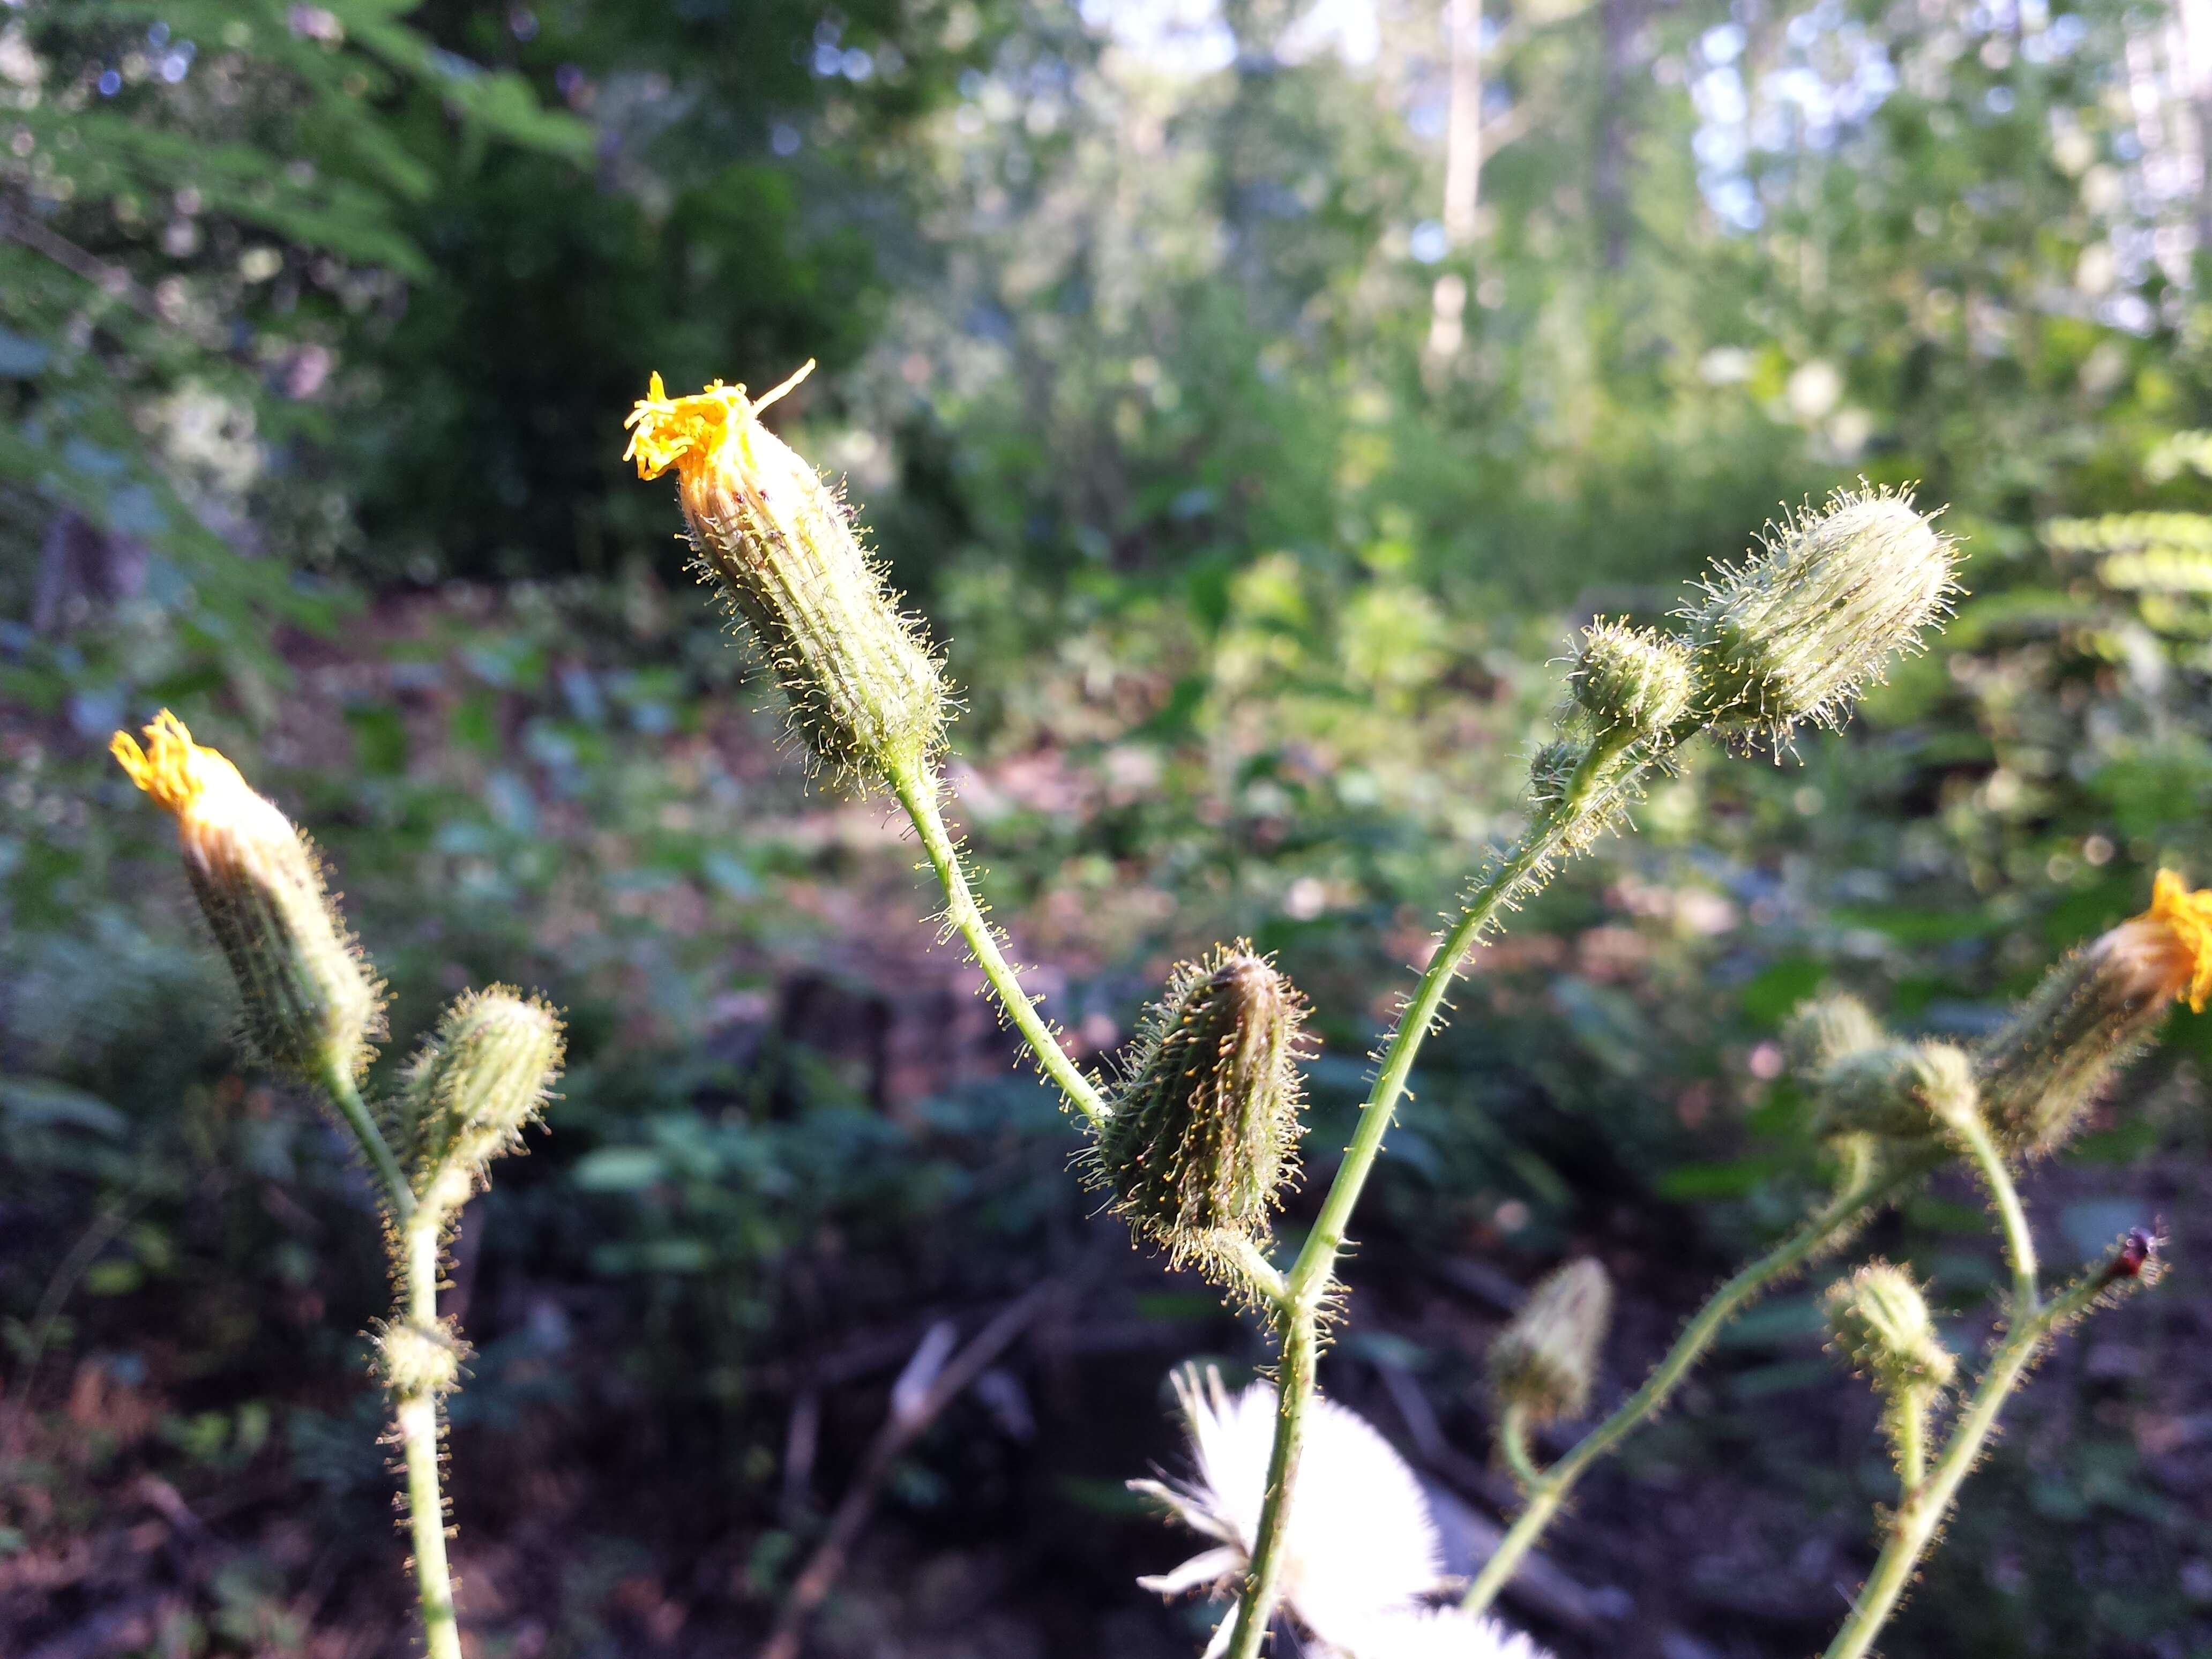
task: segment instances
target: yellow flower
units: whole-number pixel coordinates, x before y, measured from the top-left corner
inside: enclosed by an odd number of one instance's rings
[[[786,694],[793,730],[832,774],[865,787],[917,776],[942,743],[947,696],[938,664],[920,629],[900,612],[840,493],[757,417],[812,371],[811,362],[757,400],[719,380],[700,393],[672,398],[657,373],[624,422],[631,432],[625,454],[647,480],[673,470],[698,571],[750,636],[763,665]]]
[[[2212,992],[2212,890],[2189,890],[2181,877],[2172,871],[2160,870],[2155,878],[2150,908],[2136,921],[2162,925],[2179,957],[2185,957],[2186,981],[2174,991],[2175,997],[2186,997],[2193,1012],[2203,1012]]]
[[[276,805],[255,792],[228,758],[193,741],[185,726],[166,708],[144,729],[145,744],[118,731],[110,750],[131,780],[175,817],[185,867],[199,903],[241,989],[247,1036],[267,1063],[318,1081],[334,1071],[357,1076],[381,1021],[381,994],[331,902],[313,848]]]

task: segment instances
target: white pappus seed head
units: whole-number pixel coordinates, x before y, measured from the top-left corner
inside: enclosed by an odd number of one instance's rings
[[[1419,1481],[1380,1434],[1356,1413],[1318,1396],[1312,1401],[1285,1526],[1280,1583],[1285,1607],[1318,1644],[1346,1659],[1421,1659],[1449,1654],[1462,1659],[1544,1659],[1538,1649],[1489,1620],[1431,1609],[1427,1602],[1446,1589],[1440,1539]],[[1231,1395],[1214,1368],[1186,1367],[1174,1381],[1194,1468],[1186,1480],[1133,1480],[1132,1489],[1152,1496],[1213,1546],[1167,1574],[1139,1579],[1139,1586],[1170,1597],[1199,1589],[1233,1595],[1249,1567],[1265,1498],[1277,1407],[1275,1389],[1261,1382]],[[1233,1626],[1233,1611],[1218,1627],[1208,1656],[1224,1650]]]

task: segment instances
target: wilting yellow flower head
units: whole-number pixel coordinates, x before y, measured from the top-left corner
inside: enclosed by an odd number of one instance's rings
[[[350,940],[330,898],[313,849],[276,806],[252,789],[228,758],[193,741],[185,726],[166,708],[144,729],[144,747],[125,731],[114,734],[110,750],[132,780],[174,816],[188,878],[243,994],[246,1035],[268,1063],[319,1081],[335,1069],[356,1076],[380,1024],[381,990]]]
[[[2012,1020],[1985,1043],[1977,1057],[1984,1100],[2001,1137],[2020,1150],[2046,1151],[2065,1138],[2118,1071],[2139,1049],[2178,999],[2201,1012],[2212,995],[2212,890],[2190,890],[2178,873],[2161,870],[2155,878],[2150,907],[2062,959]]]
[[[942,743],[945,697],[938,665],[921,634],[903,615],[859,539],[846,505],[807,463],[758,422],[758,413],[798,385],[814,367],[811,362],[758,400],[719,381],[696,395],[671,398],[657,373],[626,422],[631,434],[625,455],[647,480],[674,468],[699,571],[745,626],[788,700],[793,728],[822,762],[863,786],[912,772]]]

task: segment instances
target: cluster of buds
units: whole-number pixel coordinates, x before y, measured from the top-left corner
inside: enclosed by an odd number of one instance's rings
[[[1493,1392],[1501,1407],[1516,1408],[1532,1427],[1580,1418],[1588,1412],[1602,1347],[1610,1324],[1613,1297],[1609,1277],[1596,1260],[1585,1258],[1563,1265],[1537,1284],[1509,1325],[1490,1344],[1486,1365]]]
[[[276,805],[251,788],[228,758],[193,741],[187,727],[166,708],[144,730],[144,746],[125,732],[114,733],[110,750],[131,780],[174,817],[185,867],[196,896],[242,994],[245,1036],[262,1062],[309,1082],[358,1078],[382,1029],[383,991],[332,902],[315,849]]]
[[[1304,1000],[1273,964],[1240,941],[1173,970],[1163,1000],[1147,1011],[1089,1158],[1093,1175],[1134,1232],[1166,1248],[1176,1261],[1217,1265],[1231,1243],[1259,1239],[1297,1167]]]
[[[848,505],[809,465],[761,423],[759,413],[797,386],[813,368],[811,362],[764,397],[749,400],[743,387],[715,383],[699,394],[671,398],[658,374],[627,421],[632,434],[625,455],[647,480],[674,468],[698,572],[742,626],[787,701],[792,728],[818,763],[859,788],[916,773],[943,744],[947,698],[939,664],[914,622],[903,614],[860,541]]]

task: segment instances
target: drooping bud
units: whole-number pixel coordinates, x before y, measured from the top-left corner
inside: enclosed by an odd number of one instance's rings
[[[1877,1019],[1857,998],[1844,993],[1808,1000],[1792,1012],[1782,1032],[1784,1053],[1792,1071],[1810,1081],[1844,1058],[1882,1046],[1891,1041]]]
[[[1945,1042],[1924,1041],[1910,1043],[1892,1042],[1844,1054],[1818,1073],[1814,1089],[1817,1127],[1824,1133],[1862,1132],[1895,1140],[1923,1140],[1978,1109],[1978,1096],[1971,1060],[1962,1050]]]
[[[1603,1267],[1594,1259],[1583,1258],[1560,1267],[1535,1285],[1512,1321],[1490,1345],[1486,1368],[1500,1405],[1519,1407],[1532,1425],[1579,1418],[1587,1412],[1612,1311],[1612,1286]]]
[[[449,1394],[458,1384],[460,1368],[467,1354],[466,1346],[445,1321],[432,1328],[408,1322],[394,1322],[374,1329],[375,1367],[379,1379],[393,1399]]]
[[[402,1104],[410,1137],[410,1178],[423,1205],[447,1213],[465,1200],[489,1160],[520,1146],[522,1128],[538,1115],[560,1072],[564,1048],[561,1021],[549,1006],[501,986],[457,999],[408,1070]]]
[[[1909,495],[1870,490],[1835,492],[1821,512],[1790,515],[1764,536],[1762,550],[1740,567],[1723,566],[1705,586],[1704,600],[1685,612],[1692,636],[1698,712],[1717,732],[1741,740],[1784,741],[1799,721],[1837,725],[1865,684],[1878,678],[1893,653],[1919,648],[1924,630],[1943,615],[1954,588],[1954,545],[1912,508]]]
[[[744,628],[788,702],[792,728],[832,772],[863,788],[916,767],[943,744],[946,696],[939,663],[861,544],[848,506],[809,464],[767,429],[757,416],[811,372],[811,363],[758,400],[747,399],[743,387],[715,383],[698,395],[670,398],[657,373],[625,423],[633,429],[626,455],[647,480],[675,468],[697,569]]]
[[[226,757],[194,743],[187,728],[166,708],[144,730],[146,747],[122,731],[111,740],[110,750],[135,783],[174,816],[187,878],[241,991],[246,1038],[264,1063],[314,1082],[337,1073],[357,1079],[382,1024],[383,994],[328,893],[319,859],[306,836],[270,802],[252,790]]]
[[[2155,878],[2150,908],[2061,959],[2009,1022],[1986,1042],[1976,1055],[1981,1088],[1999,1142],[2014,1152],[2040,1153],[2059,1146],[2075,1129],[2122,1067],[2142,1049],[2177,1000],[2201,1012],[2212,992],[2212,890],[2190,890],[2177,873],[2161,870]]]
[[[1241,941],[1175,969],[1162,1000],[1149,1010],[1110,1100],[1111,1111],[1090,1155],[1096,1182],[1114,1194],[1114,1206],[1138,1233],[1167,1247],[1176,1260],[1208,1263],[1220,1258],[1223,1237],[1258,1238],[1296,1167],[1304,1000],[1274,967]]]
[[[1949,1383],[1957,1362],[1937,1334],[1922,1293],[1906,1270],[1879,1259],[1865,1264],[1828,1288],[1822,1304],[1837,1346],[1887,1397],[1913,1396],[1924,1400]]]
[[[1604,730],[1625,728],[1641,735],[1662,732],[1673,726],[1688,710],[1693,692],[1690,653],[1677,641],[1654,630],[1636,629],[1622,623],[1599,622],[1586,629],[1569,680],[1574,701]]]

